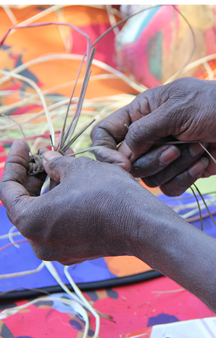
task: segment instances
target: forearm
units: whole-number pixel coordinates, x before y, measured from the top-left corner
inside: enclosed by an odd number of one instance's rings
[[[163,205],[160,201],[156,200],[154,203],[144,204],[141,212],[136,209],[136,227],[139,231],[134,233],[133,244],[135,255],[153,268],[161,272],[175,281],[195,295],[205,303],[211,309],[216,313],[216,262],[216,240],[186,222],[167,206]]]

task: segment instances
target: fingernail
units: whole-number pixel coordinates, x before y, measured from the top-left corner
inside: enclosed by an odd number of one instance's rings
[[[212,175],[207,171],[209,170],[205,170],[203,174],[203,177],[206,178],[210,177]]]
[[[48,151],[49,149],[45,147],[41,147],[43,148],[40,148],[38,152],[39,152],[40,155],[44,154],[43,153]]]
[[[123,142],[119,148],[118,150],[123,154],[130,160],[132,156],[132,152],[131,150],[126,143],[127,142]]]
[[[189,169],[189,172],[192,177],[199,177],[207,167],[209,164],[209,159],[205,157],[202,158],[197,162]]]
[[[181,155],[180,151],[177,147],[173,146],[169,146],[165,151],[163,151],[160,157],[160,160],[161,164],[168,164],[175,160],[177,158]]]
[[[189,152],[192,157],[195,157],[203,153],[204,151],[204,150],[199,143],[194,143],[190,145],[189,148]],[[204,147],[205,147],[209,144],[207,143],[203,143]]]
[[[129,171],[126,169],[128,169],[126,164],[124,163],[119,163],[121,162],[117,163],[113,162],[115,163],[112,164],[120,167],[126,171]]]
[[[43,153],[42,156],[43,158],[46,162],[53,159],[57,157],[60,157],[63,156],[59,153],[55,151],[47,151]]]

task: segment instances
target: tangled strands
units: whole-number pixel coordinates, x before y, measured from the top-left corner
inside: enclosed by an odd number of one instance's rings
[[[51,142],[53,148],[63,154],[72,144],[94,121],[91,122],[86,126],[74,137],[73,134],[77,125],[80,116],[86,90],[90,75],[90,69],[93,59],[95,51],[94,46],[99,41],[108,33],[133,16],[150,9],[159,6],[150,6],[136,12],[129,16],[123,18],[123,19],[117,23],[113,15],[111,7],[107,6],[108,13],[111,24],[116,22],[92,44],[89,37],[78,28],[68,23],[54,22],[48,22],[32,24],[29,24],[29,20],[8,29],[0,42],[0,46],[2,45],[7,37],[13,30],[17,29],[30,28],[50,25],[67,26],[76,30],[87,38],[87,50],[85,54],[82,58],[78,73],[67,109],[62,130],[59,138],[54,148],[54,140],[56,132],[53,131],[50,121],[48,121],[50,131],[52,130],[50,134]],[[68,117],[70,105],[73,98],[73,96],[83,63],[86,57],[86,66],[85,75],[80,95],[78,99],[77,108],[72,121],[65,132],[66,121]],[[189,27],[193,40],[193,47],[188,60],[183,68],[179,72],[175,74],[173,79],[179,77],[180,73],[182,73],[192,66],[195,67],[197,62],[188,65],[196,47],[194,32],[190,24],[181,12],[174,5],[173,7],[183,18]],[[29,169],[29,174],[36,174],[43,171],[41,156],[37,154],[31,155]],[[60,9],[65,6],[54,6],[47,11],[52,11]],[[93,148],[88,148],[88,149],[76,152],[72,156],[82,153],[88,150],[93,150]],[[8,79],[12,76],[14,76],[14,72],[9,72],[4,81]],[[202,61],[205,67],[206,60],[202,59]],[[46,112],[47,120],[50,120],[47,113]],[[33,16],[32,21],[35,21]],[[205,69],[208,69],[207,64]],[[24,25],[25,22],[28,25]]]
[[[151,6],[141,10],[125,18],[117,23],[103,34],[91,45],[90,39],[86,35],[87,41],[87,49],[86,53],[82,58],[78,73],[71,96],[69,100],[62,129],[57,142],[55,142],[55,138],[56,132],[49,125],[51,144],[53,148],[63,154],[72,144],[94,121],[92,121],[81,130],[77,135],[73,136],[80,116],[83,105],[85,93],[86,91],[90,76],[90,68],[93,61],[94,54],[95,52],[94,45],[108,33],[127,20],[131,17],[145,10],[147,10],[158,6]],[[98,314],[86,300],[86,303],[79,293],[80,291],[76,286],[68,272],[68,267],[65,267],[64,273],[77,294],[78,294],[78,297],[74,296],[62,282],[52,263],[48,262],[42,262],[37,269],[32,270],[28,272],[23,272],[22,276],[27,273],[33,273],[37,272],[45,266],[50,272],[56,280],[57,282],[71,298],[76,299],[76,304],[71,300],[61,299],[61,301],[76,308],[78,313],[80,313],[86,324],[83,337],[87,337],[88,329],[88,316],[85,311],[85,309],[89,310],[96,317],[96,328],[94,337],[98,337],[99,331],[100,319]],[[79,98],[78,99],[74,116],[68,128],[66,128],[66,123],[70,113],[69,111],[71,102],[74,101],[73,97],[83,63],[86,57],[85,74]],[[8,35],[15,29],[28,28],[51,25],[69,26],[78,31],[75,26],[65,23],[51,22],[28,25],[26,21],[26,25],[11,27],[4,36],[0,43],[1,46]],[[42,171],[41,162],[41,157],[35,153],[30,161],[31,164],[29,170],[29,174],[38,174],[38,169]],[[0,318],[4,318],[32,304],[28,303],[18,308],[8,309],[2,312]],[[188,60],[187,63],[188,64],[196,47],[192,28],[191,27],[194,43],[193,48]],[[86,150],[75,152],[72,156],[82,153],[88,150],[95,150],[92,148],[87,148]],[[187,68],[186,64],[181,71],[176,74],[176,78]],[[8,72],[6,75],[9,79],[16,72]],[[11,245],[17,245],[22,242],[17,241],[10,244]],[[137,84],[137,88],[142,88],[141,84]],[[59,7],[55,10],[65,6],[52,6],[55,7]],[[113,21],[113,16],[109,19]],[[37,302],[38,300],[31,302],[33,303]],[[82,304],[82,308],[78,306]],[[50,114],[49,109],[48,110],[48,114]],[[58,299],[52,298],[55,300],[60,300]],[[52,120],[50,118],[51,123],[52,125]],[[41,297],[39,301],[42,301]],[[175,11],[176,9],[174,5]]]
[[[76,30],[77,32],[86,37],[87,41],[87,50],[81,61],[74,87],[71,95],[66,113],[62,130],[58,141],[54,148],[55,138],[55,134],[49,117],[47,113],[47,109],[45,109],[46,114],[49,125],[52,149],[59,151],[62,155],[70,147],[77,138],[77,136],[73,137],[73,134],[75,130],[80,116],[85,94],[89,80],[90,76],[90,70],[93,59],[95,52],[94,45],[98,42],[107,34],[112,30],[116,29],[120,25],[133,16],[138,14],[151,8],[157,7],[159,6],[150,6],[134,13],[118,22],[112,26],[104,33],[92,44],[88,35],[81,30],[75,26],[71,24],[58,22],[51,22],[37,23],[26,25],[19,25],[9,28],[3,37],[0,42],[0,48],[12,30],[17,29],[30,28],[46,26],[50,25],[67,26]],[[66,123],[70,106],[83,63],[86,57],[86,63],[85,74],[80,94],[78,101],[77,109],[74,115],[74,117],[66,131],[65,130]],[[36,174],[42,170],[42,165],[41,160],[39,156],[31,157],[29,165],[29,170],[28,172],[32,175]],[[196,46],[194,34],[192,28],[185,17],[181,14],[175,6],[173,6],[176,11],[180,14],[189,26],[193,37],[194,42],[192,52],[187,62],[188,63],[195,50]],[[111,19],[110,14],[109,15],[110,20],[113,20],[113,16]],[[90,123],[85,129],[92,124]],[[37,170],[37,166],[40,168]]]
[[[74,292],[71,292],[68,288],[63,282],[52,262],[42,261],[36,268],[29,270],[12,273],[0,274],[0,280],[4,279],[24,276],[34,274],[39,272],[46,267],[56,281],[66,293],[69,298],[66,302],[61,299],[50,296],[36,299],[23,305],[17,307],[9,308],[5,310],[0,313],[0,319],[6,318],[31,305],[39,301],[43,301],[56,300],[61,301],[69,306],[80,316],[81,316],[85,324],[83,336],[85,338],[88,336],[89,326],[89,316],[87,311],[94,316],[96,321],[95,325],[95,329],[94,338],[98,337],[99,333],[100,323],[100,316],[108,320],[112,321],[112,317],[108,315],[102,314],[95,310],[92,306],[83,295],[79,289],[74,282],[68,270],[70,268],[67,266],[64,267],[64,273],[66,277]],[[16,228],[13,226],[6,235],[0,235],[0,240],[8,238],[10,241],[9,243],[0,248],[0,252],[5,250],[12,246],[14,246],[21,250],[21,247],[17,245],[29,241],[25,238],[15,241],[13,239],[13,237],[22,235],[18,232],[12,232]]]

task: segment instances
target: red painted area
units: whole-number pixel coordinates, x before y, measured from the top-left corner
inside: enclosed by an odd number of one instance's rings
[[[13,112],[13,115],[20,115],[26,113],[31,113],[31,110],[38,109],[36,108],[41,108],[41,106],[37,105],[31,105],[27,106],[21,107],[17,109]]]
[[[214,316],[216,315],[210,310],[198,299],[187,291],[160,294],[152,292],[159,291],[169,291],[183,289],[178,284],[166,277],[163,277],[152,280],[127,286],[117,287],[112,289],[113,293],[115,297],[109,296],[109,292],[105,290],[99,290],[95,292],[99,299],[94,302],[94,307],[104,314],[111,315],[116,323],[101,318],[100,338],[116,338],[121,335],[142,330],[147,328],[149,318],[156,317],[161,314],[165,314],[168,316],[175,316],[179,321]],[[52,308],[40,308],[32,305],[25,310],[3,320],[15,337],[20,336],[28,336],[36,338],[41,338],[50,337],[55,338],[59,337],[70,338],[75,338],[80,337],[75,329],[70,324],[71,317],[66,313],[62,313]],[[95,328],[95,320],[91,316],[91,326]],[[25,301],[16,303],[20,305],[26,302]],[[86,298],[90,300],[89,294]],[[157,318],[154,319],[156,324]]]
[[[96,51],[94,59],[101,61],[115,68],[118,68],[115,61],[114,42],[114,35],[113,31],[112,31],[96,44]],[[111,26],[106,23],[99,23],[101,24],[96,24],[81,26],[79,28],[90,36],[92,43],[103,33]],[[86,51],[87,42],[85,37],[79,34],[77,31],[73,30],[72,34],[73,42],[72,53],[84,55]]]
[[[104,338],[117,337],[121,334],[132,332],[146,328],[150,317],[155,317],[162,313],[169,315],[176,316],[180,321],[214,316],[216,315],[209,309],[197,298],[187,291],[159,294],[151,293],[154,291],[165,291],[183,289],[178,284],[166,277],[162,277],[153,280],[128,286],[113,288],[119,295],[118,299],[114,299],[109,297],[97,300],[94,304],[95,308],[104,313],[112,315],[116,325],[101,318],[101,326],[100,337]]]
[[[72,338],[77,336],[77,331],[71,326],[69,322],[70,318],[68,314],[59,312],[51,308],[39,308],[33,305],[32,305],[21,312],[9,317],[3,321],[7,325],[14,337],[23,336],[28,336],[38,338],[45,338],[49,337],[54,338],[64,337],[64,338],[68,337]],[[19,306],[21,303],[19,301]]]

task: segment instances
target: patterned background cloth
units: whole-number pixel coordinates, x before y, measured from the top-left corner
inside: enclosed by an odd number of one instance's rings
[[[100,337],[119,337],[119,335],[141,329],[156,324],[196,318],[200,318],[215,315],[202,302],[166,277],[128,286],[115,287],[111,289],[95,290],[86,293],[87,297],[99,311],[112,316],[115,323],[102,319]],[[67,27],[60,30],[56,25],[47,27],[16,30],[8,37],[0,51],[0,64],[2,70],[11,70],[37,57],[51,53],[65,53],[65,47],[71,53],[84,55],[86,48],[86,40],[75,31]],[[66,307],[49,300],[31,306],[10,317],[0,321],[0,336],[4,338],[14,337],[18,338],[67,337],[82,338],[83,322],[76,314],[70,313]],[[160,17],[170,17],[173,13],[173,7],[165,6],[151,12],[151,20],[145,21],[144,30],[137,35],[136,48],[139,47],[140,40],[143,32],[148,36],[147,43],[150,47],[148,56],[151,60],[151,64],[145,63],[139,54],[146,77],[142,82],[149,87],[159,84],[165,80],[164,61],[156,67],[154,63],[158,60],[158,50],[162,60],[165,60],[168,54],[167,46],[174,46],[161,38],[163,20],[158,21],[158,13],[163,13]],[[76,282],[86,282],[136,274],[150,269],[146,264],[133,257],[108,257],[74,266],[73,273]],[[51,21],[59,21],[70,22],[87,32],[93,41],[111,25],[106,10],[84,6],[69,6],[59,11],[48,15],[36,22]],[[75,79],[79,63],[77,60],[56,60],[28,67],[21,74],[35,81],[42,90]],[[29,268],[28,264],[34,268],[38,265],[39,261],[33,254],[28,243],[22,243],[19,249],[11,246],[1,250],[3,246],[8,245],[8,240],[1,241],[0,255],[1,263],[1,274]],[[109,79],[105,81],[95,81],[93,85],[89,86],[86,94],[87,98],[99,97],[124,93],[137,94],[136,91],[119,79]],[[16,279],[0,280],[0,293],[19,287],[34,288],[55,285],[47,270],[44,274],[18,278],[17,284]],[[97,46],[95,58],[117,69],[117,58],[125,52],[125,48],[115,50],[114,33],[110,32]],[[50,7],[48,6],[27,6],[22,8],[12,8],[18,24]],[[1,86],[1,90],[17,90],[20,99],[27,92],[33,93],[33,89],[27,84],[21,81],[12,79]],[[6,216],[5,208],[0,205],[0,235],[7,233],[12,226]],[[0,7],[0,36],[4,35],[11,23],[4,9]],[[16,109],[11,109],[10,114],[26,114],[39,111],[41,109],[36,103]],[[0,175],[2,175],[7,152],[10,146],[11,142],[0,146]],[[214,22],[214,9],[206,8],[206,16],[202,22]],[[7,96],[0,96],[0,105],[8,105],[14,103],[14,98]],[[200,28],[206,37],[211,35],[215,28],[209,24]],[[27,300],[12,303],[1,301],[1,309],[22,304]],[[62,88],[54,95],[65,96],[70,96],[71,88]],[[215,233],[212,223],[207,218],[206,223],[206,230]],[[92,75],[100,74],[100,67],[92,66]],[[94,324],[95,319],[91,318],[91,328],[89,332],[89,337],[93,336]],[[178,292],[164,293],[153,293],[157,291],[168,291],[173,290]],[[137,70],[128,68],[137,78]],[[155,195],[159,195],[159,189],[151,190]],[[151,30],[157,20],[157,29]],[[147,34],[146,30],[153,32],[154,36]],[[80,85],[78,85],[75,95],[79,93]],[[124,67],[129,67],[125,62]]]

